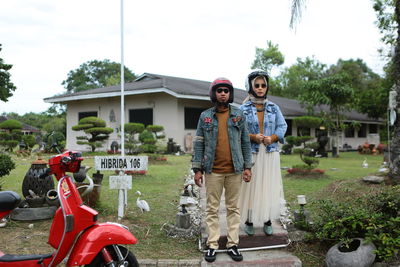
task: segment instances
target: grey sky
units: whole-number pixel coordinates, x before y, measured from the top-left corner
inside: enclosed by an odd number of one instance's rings
[[[375,72],[381,73],[384,62],[379,57],[377,49],[381,47],[379,31],[373,23],[376,19],[372,7],[372,2],[367,0],[308,0],[302,19],[295,32],[289,29],[290,11],[289,0],[274,1],[270,0],[205,0],[201,1],[183,0],[157,0],[135,1],[125,0],[125,65],[138,75],[147,72],[210,81],[219,76],[224,76],[232,80],[235,87],[244,88],[244,81],[255,55],[255,47],[265,48],[269,40],[278,45],[285,58],[285,66],[289,66],[295,62],[297,57],[303,58],[314,55],[316,59],[328,65],[336,63],[338,59],[362,58]],[[5,62],[14,65],[11,71],[13,83],[18,87],[13,96],[6,103],[0,102],[0,112],[16,112],[20,114],[45,111],[50,105],[43,102],[43,98],[66,92],[61,83],[66,78],[69,71],[75,69],[84,62],[95,59],[107,59],[120,62],[120,0],[113,0],[56,0],[26,0],[24,1],[3,1],[0,11],[0,41],[3,49],[0,53]]]

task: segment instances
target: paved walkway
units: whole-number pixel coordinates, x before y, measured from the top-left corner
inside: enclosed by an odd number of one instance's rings
[[[223,241],[222,242],[221,248],[217,254],[217,258],[215,262],[211,263],[206,262],[201,254],[198,259],[182,260],[158,260],[138,259],[139,263],[141,267],[169,267],[173,266],[198,267],[241,266],[264,267],[272,266],[275,267],[302,267],[300,259],[288,252],[285,248],[290,242],[286,231],[279,222],[273,222],[273,230],[274,234],[270,237],[265,235],[261,229],[255,229],[256,234],[252,237],[248,237],[243,230],[243,228],[240,229],[240,235],[241,243],[246,243],[246,247],[240,249],[243,255],[243,261],[239,262],[234,262],[225,252]],[[222,198],[220,210],[221,240],[226,239],[227,226],[226,225],[226,211],[223,198]],[[200,191],[200,204],[203,214],[206,206],[205,193],[205,189],[203,185]],[[203,219],[201,235],[201,249],[205,249],[205,243],[207,236]],[[256,242],[261,238],[265,242]]]

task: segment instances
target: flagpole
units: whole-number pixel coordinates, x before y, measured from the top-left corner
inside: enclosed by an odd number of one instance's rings
[[[120,125],[121,130],[120,135],[121,133],[121,156],[124,157],[125,155],[125,145],[124,138],[125,136],[124,131],[125,133],[124,126],[125,122],[124,101],[124,83],[125,85],[124,76],[124,15],[124,2],[125,1],[121,0],[121,4],[120,17],[121,18],[120,25],[121,47],[121,104],[121,127]],[[119,201],[118,208],[118,219],[121,220],[124,216],[124,211],[127,204],[127,189],[119,189],[118,197]],[[120,170],[120,175],[124,174]]]
[[[125,152],[124,131],[125,118],[124,105],[124,83],[125,85],[124,76],[124,9],[124,2],[125,1],[121,0],[121,23],[121,73],[121,156],[125,156]]]

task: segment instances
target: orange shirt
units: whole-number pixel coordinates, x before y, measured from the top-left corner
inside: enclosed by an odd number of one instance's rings
[[[264,105],[262,104],[255,104],[257,110],[257,114],[259,125],[260,133],[263,134],[264,134]],[[252,142],[258,143],[258,141],[256,138],[256,134],[249,134],[250,138]],[[277,135],[273,134],[271,136],[271,142],[273,143],[277,141],[278,141],[278,139]],[[260,110],[262,111],[259,111]]]
[[[218,136],[216,145],[214,162],[212,171],[216,173],[234,173],[234,169],[231,152],[228,133],[228,129],[229,109],[228,107],[218,107],[217,110],[216,115],[218,122]]]

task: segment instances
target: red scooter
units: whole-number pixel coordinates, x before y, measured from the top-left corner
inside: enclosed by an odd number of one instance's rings
[[[55,250],[53,253],[40,255],[17,255],[5,254],[0,251],[0,266],[24,267],[37,266],[58,266],[68,255],[68,260],[66,266],[125,266],[139,266],[134,254],[120,244],[136,244],[137,240],[129,231],[127,227],[117,223],[97,223],[97,218],[98,212],[91,208],[83,204],[81,197],[71,177],[65,174],[67,172],[78,172],[83,159],[80,152],[68,151],[49,159],[49,168],[43,177],[53,173],[58,181],[58,194],[60,202],[60,207],[55,214],[50,231],[48,242]],[[13,209],[17,207],[21,199],[17,193],[10,191],[0,192],[0,220],[9,214]]]

